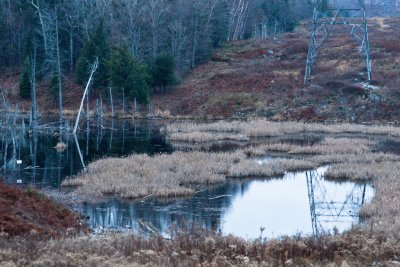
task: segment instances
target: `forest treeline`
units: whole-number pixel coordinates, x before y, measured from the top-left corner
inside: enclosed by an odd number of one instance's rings
[[[161,90],[178,82],[185,73],[198,64],[207,61],[215,49],[228,42],[251,38],[263,38],[281,32],[293,30],[299,21],[310,16],[315,5],[327,3],[325,0],[0,0],[0,68],[13,70],[20,73],[20,96],[30,99],[37,79],[45,79],[49,81],[49,90],[53,90],[55,96],[59,96],[62,104],[63,77],[74,77],[79,84],[85,84],[89,75],[91,66],[97,57],[99,64],[92,84],[95,90],[112,87],[117,94],[137,98],[139,102],[146,103],[153,89]]]

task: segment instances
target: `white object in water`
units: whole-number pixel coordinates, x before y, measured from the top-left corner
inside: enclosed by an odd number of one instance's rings
[[[17,184],[22,184],[22,180],[20,179],[18,179],[17,182]]]
[[[17,164],[19,165],[22,164],[22,160],[17,160]]]

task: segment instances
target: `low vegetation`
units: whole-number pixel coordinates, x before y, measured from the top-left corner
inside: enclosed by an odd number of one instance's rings
[[[23,191],[15,187],[8,186],[0,181],[0,235],[9,237],[22,236],[45,237],[47,238],[65,236],[65,233],[73,234],[80,231],[87,231],[87,229],[81,222],[81,218],[76,214],[72,212],[68,209],[60,205],[53,202],[43,195],[35,190],[30,189],[27,191]]]
[[[400,156],[379,152],[372,149],[378,142],[370,136],[392,135],[397,137],[400,133],[399,128],[388,126],[370,126],[343,124],[331,125],[294,123],[279,123],[260,120],[246,122],[235,121],[198,124],[190,123],[174,123],[166,127],[167,136],[181,142],[198,143],[202,147],[202,141],[240,140],[245,139],[250,143],[259,138],[294,135],[301,133],[317,133],[323,135],[329,132],[330,136],[312,144],[297,144],[277,139],[263,139],[255,144],[229,152],[215,152],[191,151],[151,156],[143,155],[135,155],[125,158],[111,158],[98,160],[89,165],[89,172],[81,174],[63,182],[63,186],[75,188],[76,192],[86,195],[99,196],[116,195],[126,198],[138,198],[148,196],[158,196],[163,197],[187,195],[195,193],[201,186],[223,182],[228,178],[259,177],[271,177],[282,176],[288,171],[296,171],[316,168],[323,165],[331,165],[326,174],[327,178],[333,179],[374,180],[373,166],[386,162],[400,162]],[[280,153],[279,157],[260,164],[254,157],[269,155],[276,152]]]
[[[74,193],[99,196],[114,195],[131,198],[147,196],[174,196],[192,194],[203,185],[223,182],[228,178],[255,177],[275,177],[290,171],[315,168],[324,165],[330,166],[324,177],[340,181],[344,179],[371,181],[375,189],[375,196],[371,202],[363,205],[361,212],[361,224],[340,235],[334,233],[315,238],[305,236],[283,237],[276,239],[245,240],[231,236],[225,236],[199,228],[171,229],[169,239],[152,232],[151,237],[109,233],[99,236],[83,236],[69,237],[48,241],[9,238],[0,234],[0,265],[61,265],[76,266],[111,265],[186,266],[311,266],[363,266],[370,265],[395,266],[400,256],[400,184],[397,179],[400,168],[400,156],[376,150],[377,144],[390,135],[397,137],[397,129],[393,127],[341,126],[328,126],[297,124],[291,131],[288,126],[271,123],[288,135],[296,134],[301,132],[312,133],[311,129],[325,129],[330,135],[309,143],[294,142],[283,138],[265,138],[260,142],[252,143],[257,138],[247,135],[251,145],[226,153],[192,151],[153,156],[135,155],[125,158],[102,159],[89,164],[89,173],[83,173],[64,182],[63,185],[75,187]],[[208,129],[202,131],[214,133],[244,134],[246,122],[226,123],[216,124],[192,125],[192,129]],[[262,165],[255,159],[278,152],[280,157],[267,160]],[[278,135],[278,130],[269,128],[264,131]],[[336,128],[347,129],[344,137]]]
[[[167,111],[174,116],[188,116],[194,118],[238,118],[261,117],[276,121],[337,122],[376,123],[389,122],[398,123],[400,115],[398,87],[400,83],[399,52],[399,18],[368,18],[371,54],[373,65],[373,86],[368,85],[365,71],[360,55],[354,45],[354,41],[349,33],[351,26],[329,27],[332,34],[319,52],[312,72],[311,83],[304,85],[304,73],[307,56],[311,20],[301,22],[293,32],[271,36],[261,40],[244,41],[228,45],[215,53],[210,62],[196,68],[183,80],[181,85],[166,95],[153,95],[153,106]]]
[[[89,165],[89,172],[81,174],[61,183],[65,187],[77,187],[77,192],[87,195],[99,196],[116,195],[126,198],[136,198],[148,196],[171,197],[193,194],[199,186],[224,182],[227,177],[233,178],[248,177],[265,177],[282,176],[287,171],[313,168],[316,164],[308,161],[293,159],[277,159],[260,165],[254,160],[246,157],[243,151],[236,152],[222,153],[190,152],[176,152],[172,154],[158,155],[152,157],[145,155],[135,155],[125,158],[111,158],[99,160]]]
[[[46,241],[28,240],[9,240],[0,235],[0,266],[7,266],[144,266],[307,266],[361,266],[372,265],[380,263],[384,266],[397,266],[398,262],[392,259],[399,257],[400,244],[392,239],[379,239],[379,235],[375,236],[372,232],[364,232],[361,228],[340,236],[326,236],[315,239],[310,237],[283,238],[278,240],[266,240],[260,239],[248,241],[232,236],[224,236],[199,229],[188,229],[174,233],[170,239],[165,239],[160,236],[144,237],[125,234],[107,234],[103,236],[83,236]]]
[[[200,124],[192,122],[178,122],[169,124],[165,130],[168,135],[170,140],[175,141],[188,141],[203,142],[224,139],[224,135],[228,139],[234,139],[234,135],[238,136],[240,140],[244,137],[250,138],[259,137],[267,137],[280,136],[290,134],[313,133],[336,134],[354,134],[377,135],[386,135],[400,137],[400,128],[392,126],[370,126],[344,123],[340,124],[305,123],[297,122],[276,122],[258,119],[247,121],[219,121],[212,123],[206,123]],[[204,136],[207,138],[200,138]]]

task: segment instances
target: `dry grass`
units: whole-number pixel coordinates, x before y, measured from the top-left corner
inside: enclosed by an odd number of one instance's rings
[[[369,168],[369,174],[373,177],[376,190],[374,199],[371,203],[363,207],[362,212],[363,216],[369,219],[371,230],[374,235],[382,234],[386,240],[394,243],[399,242],[400,238],[400,183],[398,182],[400,170],[400,162],[391,163],[383,162],[373,166],[373,168]]]
[[[249,139],[248,137],[241,134],[219,134],[204,132],[196,132],[192,133],[174,133],[170,135],[168,139],[171,141],[197,143],[215,141],[248,141]]]
[[[124,234],[108,234],[104,236],[87,236],[48,241],[26,240],[11,240],[0,235],[0,265],[63,266],[131,265],[164,266],[346,266],[397,266],[400,254],[400,185],[398,181],[400,170],[400,156],[373,151],[372,147],[376,145],[376,139],[348,138],[334,138],[328,137],[312,145],[297,145],[280,141],[227,153],[181,152],[153,157],[137,155],[121,159],[105,159],[92,163],[89,167],[91,171],[66,182],[65,185],[77,185],[80,193],[100,195],[114,194],[126,197],[136,197],[154,194],[162,196],[192,193],[194,184],[222,182],[228,177],[266,177],[282,175],[287,171],[314,168],[321,165],[330,164],[326,177],[332,179],[372,180],[375,190],[375,197],[370,203],[363,206],[361,213],[363,220],[362,224],[341,235],[325,236],[316,239],[309,237],[285,237],[275,240],[256,240],[248,241],[231,236],[226,236],[200,229],[173,230],[170,240],[159,236],[147,237]],[[263,155],[272,151],[285,152],[289,159],[273,159],[261,165],[247,155]],[[225,128],[226,132],[232,134],[229,129]]]
[[[165,131],[176,140],[179,136],[196,135],[208,135],[207,141],[212,141],[211,138],[227,136],[231,139],[234,134],[241,137],[246,136],[250,139],[257,137],[275,137],[307,133],[312,133],[336,135],[362,135],[366,138],[336,137],[328,137],[312,145],[301,145],[285,142],[273,142],[245,148],[244,153],[250,156],[263,156],[275,151],[291,155],[306,157],[306,161],[303,161],[305,168],[311,168],[326,164],[340,164],[331,167],[327,173],[327,177],[334,179],[372,180],[373,176],[370,172],[375,163],[386,162],[399,162],[399,157],[394,155],[379,153],[372,153],[371,149],[377,143],[372,139],[376,136],[400,136],[400,128],[391,126],[374,126],[343,124],[330,125],[318,124],[310,124],[291,122],[272,122],[264,120],[254,120],[246,122],[236,121],[229,122],[221,121],[210,123],[196,124],[189,122],[170,124]],[[282,175],[285,171],[302,169],[304,166],[294,164],[292,159],[293,168],[282,167],[276,164],[270,164],[266,166],[259,166],[250,160],[245,160],[236,165],[230,170],[229,175],[233,177],[256,176],[267,176]]]
[[[371,141],[365,139],[349,138],[326,138],[321,142],[319,142],[314,145],[309,146],[305,146],[288,143],[279,142],[277,143],[269,143],[262,145],[254,147],[247,148],[245,152],[249,155],[259,156],[267,154],[269,152],[282,152],[292,154],[321,154],[325,155],[336,154],[361,154],[370,151]]]
[[[172,154],[158,155],[152,157],[145,155],[135,155],[125,158],[111,158],[95,161],[88,166],[90,171],[79,175],[61,183],[65,187],[77,187],[77,193],[96,196],[115,195],[125,198],[137,198],[151,195],[154,196],[167,197],[193,194],[197,186],[224,182],[227,177],[266,177],[281,176],[287,171],[294,171],[314,168],[319,166],[315,162],[295,159],[278,159],[270,161],[265,164],[259,164],[253,159],[247,158],[244,152],[240,150],[236,152],[223,153],[189,152],[176,152]]]
[[[335,180],[343,179],[341,180],[348,179],[354,180],[356,181],[371,180],[375,178],[375,172],[376,168],[381,164],[378,163],[370,164],[360,163],[362,164],[357,164],[353,163],[343,163],[335,165],[329,168],[325,173],[325,177],[331,179],[337,179]]]
[[[253,160],[247,159],[241,161],[231,167],[227,176],[236,178],[247,177],[264,177],[281,176],[285,174],[285,170],[276,164],[271,164],[271,162],[262,166]]]
[[[389,154],[372,152],[372,147],[376,145],[376,139],[341,137],[336,138],[328,137],[312,145],[301,145],[278,141],[239,149],[235,152],[217,153],[195,152],[179,152],[151,157],[146,155],[133,155],[127,158],[112,158],[99,160],[89,165],[90,172],[81,174],[69,180],[63,182],[63,186],[70,186],[77,187],[76,193],[95,196],[115,195],[125,198],[138,198],[146,196],[157,196],[164,197],[188,195],[198,190],[199,186],[204,185],[224,182],[227,177],[241,178],[248,177],[271,177],[282,176],[288,171],[296,171],[316,168],[323,165],[333,164],[327,172],[327,177],[337,179],[370,180],[374,178],[370,171],[374,165],[383,162],[398,162],[400,157]],[[202,142],[215,138],[216,133],[221,136],[223,132],[230,136],[240,132],[241,122],[231,123],[190,125],[190,131],[201,129],[208,132],[196,132],[182,133],[180,141]],[[261,165],[250,157],[266,155],[272,152],[283,152],[289,159],[275,159]],[[179,131],[183,130],[182,125],[178,125]],[[301,126],[304,130],[304,124],[296,124]],[[382,129],[374,132],[381,133]],[[290,130],[281,130],[286,133]]]
[[[306,160],[298,161],[303,163],[297,166],[292,158],[291,164],[295,168],[284,168],[289,171],[295,171],[302,168],[303,164],[306,169],[315,168],[324,165],[331,165],[325,174],[325,177],[331,179],[347,179],[357,181],[378,179],[377,175],[374,175],[376,166],[380,166],[380,164],[395,164],[400,162],[400,156],[379,152],[372,152],[371,148],[376,142],[367,139],[349,138],[325,138],[325,139],[313,145],[305,145],[305,146],[288,143],[279,142],[275,143],[270,143],[254,147],[249,147],[244,150],[247,155],[263,156],[271,152],[281,152],[290,155],[302,156]]]
[[[179,136],[186,136],[189,134],[200,136],[207,133],[208,141],[213,136],[219,140],[225,135],[228,138],[232,138],[233,133],[241,138],[244,136],[249,138],[260,137],[266,137],[279,136],[287,134],[312,133],[342,134],[345,133],[354,134],[377,135],[400,136],[400,128],[392,126],[372,126],[349,124],[336,124],[328,125],[315,123],[311,124],[296,122],[273,122],[259,119],[244,122],[242,121],[220,121],[212,123],[202,123],[202,124],[191,122],[172,123],[166,127],[166,133],[175,139],[180,139]]]
[[[189,228],[176,231],[172,230],[172,235],[170,239],[165,239],[160,236],[145,237],[126,234],[107,234],[103,236],[83,236],[46,241],[9,239],[0,234],[0,266],[7,266],[170,266],[333,266],[396,266],[394,260],[400,256],[400,243],[393,239],[380,239],[380,235],[374,235],[375,231],[370,234],[361,230],[355,229],[348,233],[338,236],[324,236],[316,239],[309,237],[284,238],[276,240],[259,240],[248,241],[232,236],[222,236],[216,233],[198,229]]]
[[[355,154],[338,154],[318,155],[312,156],[309,160],[319,164],[324,165],[334,163],[345,163],[345,162],[354,164],[361,163],[368,164],[384,162],[393,162],[400,161],[400,156],[379,152],[375,153],[367,152],[369,153]]]
[[[310,161],[294,159],[274,159],[262,165],[259,164],[253,160],[247,159],[248,160],[243,160],[237,164],[234,165],[229,171],[228,176],[237,178],[250,177],[271,177],[282,176],[288,171],[295,171],[311,169],[318,167],[318,165]]]
[[[111,158],[99,160],[90,164],[88,173],[83,173],[78,176],[63,182],[63,186],[78,186],[78,192],[88,195],[116,195],[126,198],[136,198],[150,195],[161,196],[175,196],[192,194],[194,192],[190,185],[203,184],[210,184],[224,181],[229,168],[235,162],[240,160],[241,156],[235,153],[219,153],[209,154],[201,152],[193,152],[189,153],[177,152],[170,155],[166,154],[153,157],[145,155],[135,155],[125,158]]]

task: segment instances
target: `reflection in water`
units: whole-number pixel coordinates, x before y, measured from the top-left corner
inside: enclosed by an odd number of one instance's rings
[[[65,135],[62,139],[67,145],[66,149],[61,152],[56,150],[55,148],[60,138],[52,132],[39,132],[35,131],[31,132],[21,130],[17,133],[11,132],[9,136],[2,138],[0,151],[3,156],[0,161],[5,179],[10,183],[22,182],[24,184],[33,184],[38,187],[45,186],[59,186],[63,179],[68,176],[74,175],[83,169],[85,165],[99,158],[110,156],[126,156],[133,153],[144,153],[153,154],[163,152],[172,152],[172,147],[166,143],[165,137],[160,132],[160,127],[156,121],[139,121],[133,122],[130,120],[121,122],[109,122],[86,124],[76,137],[79,144],[80,150],[79,150],[73,135]]]
[[[226,235],[230,233],[247,238],[259,237],[261,227],[265,228],[264,236],[275,237],[300,233],[308,235],[316,235],[336,229],[340,231],[346,230],[359,221],[359,208],[364,201],[369,201],[373,195],[373,189],[368,184],[342,183],[335,183],[324,180],[322,175],[326,168],[321,168],[316,171],[288,174],[282,179],[254,180],[231,180],[188,198],[162,200],[150,198],[136,201],[128,201],[116,199],[99,204],[83,204],[75,208],[90,217],[89,222],[95,229],[101,226],[115,228],[129,228],[137,232],[144,230],[142,222],[153,226],[165,235],[172,224],[185,226],[192,223],[210,229],[219,230]],[[15,119],[5,131],[1,132],[1,164],[4,178],[10,183],[34,184],[36,186],[59,186],[65,177],[76,174],[90,162],[99,158],[110,156],[124,156],[134,153],[145,153],[152,154],[164,152],[172,152],[172,147],[166,143],[165,137],[161,134],[159,125],[153,121],[134,122],[125,120],[121,122],[112,121],[103,123],[102,119],[94,123],[86,124],[77,136],[66,135],[61,138],[52,132],[27,132],[24,126],[18,127]],[[54,148],[60,139],[67,144],[66,150],[58,151]],[[260,165],[272,159],[269,157],[257,159]]]
[[[225,234],[231,233],[235,235],[247,238],[256,238],[260,236],[260,227],[265,227],[264,236],[271,237],[278,237],[284,235],[294,235],[300,233],[307,235],[318,234],[331,231],[335,228],[340,232],[350,228],[352,224],[359,223],[359,208],[364,201],[369,201],[373,195],[372,186],[365,184],[327,182],[322,175],[326,168],[321,168],[315,171],[288,174],[282,179],[254,180],[231,180],[224,184],[209,190],[201,192],[189,198],[164,201],[153,199],[147,199],[140,201],[130,201],[114,200],[99,204],[83,204],[76,209],[90,217],[88,223],[95,228],[99,226],[113,228],[130,228],[135,232],[142,231],[140,222],[144,221],[152,225],[161,232],[166,234],[171,224],[187,224],[194,223],[210,229],[220,230]],[[311,186],[313,194],[309,192]]]

